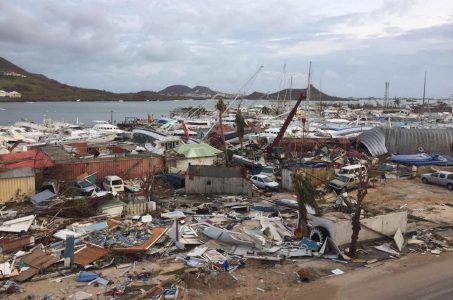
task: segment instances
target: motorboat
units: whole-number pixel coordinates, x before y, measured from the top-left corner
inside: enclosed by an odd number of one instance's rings
[[[412,165],[421,166],[426,165],[449,166],[453,166],[453,156],[449,155],[430,154],[424,153],[417,153],[419,154],[399,155],[392,155],[389,160],[392,162],[407,165]]]

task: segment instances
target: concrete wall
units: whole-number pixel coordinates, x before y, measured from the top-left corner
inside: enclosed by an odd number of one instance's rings
[[[22,195],[31,196],[35,194],[35,176],[27,176],[29,177],[7,178],[0,178],[0,203],[4,203],[10,200],[13,200],[16,195]]]
[[[237,177],[230,178],[214,177],[192,176],[186,175],[185,188],[187,194],[216,194],[237,195],[241,195],[245,194],[251,196],[252,192],[252,186],[249,180],[243,178]]]
[[[307,173],[308,175],[307,177],[310,181],[312,185],[316,187],[321,185],[335,178],[335,171],[331,168],[326,167],[324,168],[308,168],[286,169],[282,169],[282,186],[284,190],[290,191],[294,191],[292,180],[292,171],[296,170]]]
[[[393,213],[385,214],[363,219],[361,221],[362,226],[359,235],[359,241],[364,241],[376,239],[384,237],[384,236],[393,237],[398,228],[400,228],[403,234],[407,231],[407,212],[395,212]],[[351,220],[348,218],[323,217],[309,216],[310,219],[313,226],[322,226],[328,231],[333,241],[339,246],[350,243],[352,231],[352,227]]]

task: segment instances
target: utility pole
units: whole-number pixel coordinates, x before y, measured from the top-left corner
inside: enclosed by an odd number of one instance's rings
[[[425,101],[426,85],[426,79],[427,71],[425,71],[424,76],[424,80],[423,95],[423,103],[422,101],[423,106],[425,105]]]

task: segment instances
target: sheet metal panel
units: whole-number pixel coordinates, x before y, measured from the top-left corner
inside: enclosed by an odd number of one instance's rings
[[[7,178],[0,178],[0,204],[10,200],[14,199],[15,195],[18,194],[22,195],[24,194],[28,196],[34,195],[35,191],[35,176],[31,176],[27,177]]]
[[[362,133],[359,137],[359,141],[367,148],[371,155],[377,156],[389,153],[404,154],[412,154],[422,152],[441,154],[453,154],[453,129],[445,129],[441,128],[433,129],[416,129],[394,128],[389,128],[377,127]]]

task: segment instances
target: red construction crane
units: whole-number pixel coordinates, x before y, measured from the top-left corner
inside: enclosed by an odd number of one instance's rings
[[[286,131],[290,123],[294,117],[301,102],[305,99],[306,99],[306,95],[305,93],[301,93],[295,105],[289,113],[277,136],[269,147],[267,148],[267,152],[270,154],[272,151],[272,149],[278,146]]]

